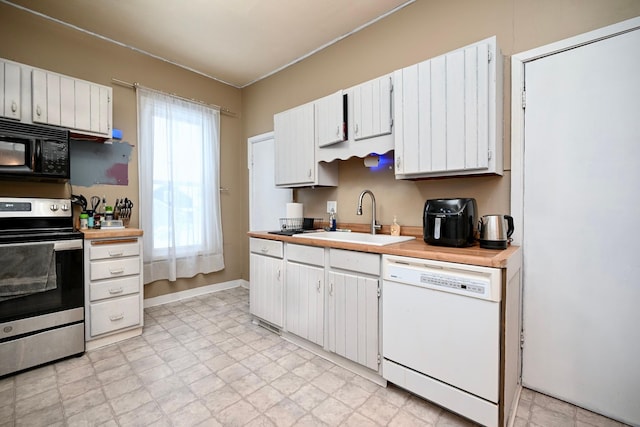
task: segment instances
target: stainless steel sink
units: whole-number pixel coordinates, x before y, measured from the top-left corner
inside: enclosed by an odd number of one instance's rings
[[[412,236],[395,236],[387,235],[352,232],[314,232],[293,235],[297,238],[303,239],[307,238],[328,240],[342,242],[354,243],[371,245],[382,246],[406,241],[416,239]]]

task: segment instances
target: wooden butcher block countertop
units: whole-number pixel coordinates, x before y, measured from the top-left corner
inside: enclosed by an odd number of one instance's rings
[[[281,241],[291,243],[312,246],[336,248],[364,252],[402,256],[481,266],[499,268],[506,268],[509,259],[520,250],[519,246],[509,246],[504,250],[481,249],[478,244],[465,248],[459,248],[436,246],[426,244],[421,235],[413,240],[382,246],[328,240],[324,239],[313,239],[309,233],[303,238],[271,234],[267,232],[247,232],[250,237]]]
[[[143,235],[143,231],[141,229],[133,228],[125,228],[123,229],[82,229],[79,231],[83,232],[85,240],[86,239],[117,238],[128,237],[138,237]]]

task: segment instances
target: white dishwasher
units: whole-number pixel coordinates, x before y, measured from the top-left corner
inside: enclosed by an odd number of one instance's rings
[[[391,382],[483,425],[498,426],[500,374],[500,321],[501,269],[387,255],[383,258],[382,320],[383,328],[383,377]]]

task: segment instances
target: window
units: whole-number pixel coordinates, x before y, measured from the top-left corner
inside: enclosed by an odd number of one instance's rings
[[[219,197],[219,111],[199,104],[139,87],[137,91],[138,103],[140,201],[140,221],[144,234],[144,283],[162,279],[173,281],[180,277],[192,277],[199,273],[208,273],[224,269]]]

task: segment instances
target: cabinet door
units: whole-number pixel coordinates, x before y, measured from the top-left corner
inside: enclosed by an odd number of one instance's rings
[[[290,332],[321,346],[323,345],[324,339],[324,269],[295,263],[287,262],[286,271],[286,329]]]
[[[487,44],[480,44],[431,60],[432,96],[430,105],[435,106],[432,111],[433,157],[432,165],[434,170],[469,170],[486,168],[488,163],[488,88],[489,82],[488,73],[489,57]]]
[[[43,123],[60,126],[61,125],[60,108],[60,76],[43,70],[35,69],[32,72],[32,118],[33,122]]]
[[[90,125],[91,131],[111,136],[111,119],[110,114],[112,110],[111,107],[111,89],[107,87],[99,85],[91,85],[91,121]]]
[[[34,69],[32,72],[32,78],[31,82],[32,86],[32,118],[33,122],[43,123],[47,123],[47,73],[43,70]]]
[[[307,184],[312,185],[315,180],[315,151],[314,128],[314,105],[310,103],[274,115],[274,129],[276,170],[275,183],[280,186]]]
[[[346,123],[344,114],[345,108],[344,96],[341,90],[331,95],[322,98],[314,102],[315,112],[315,135],[317,147],[325,147],[345,140]]]
[[[490,49],[488,43],[479,43],[394,72],[395,86],[394,92],[396,128],[395,133],[395,175],[413,175],[428,174],[432,176],[486,172],[489,167],[491,126],[490,110],[491,64]],[[503,141],[493,141],[495,145]]]
[[[75,128],[82,130],[91,130],[91,85],[87,82],[77,80],[74,82],[75,88]]]
[[[344,357],[374,370],[378,370],[379,340],[378,279],[361,276],[330,271],[329,275],[328,310],[328,349]]]
[[[2,116],[8,118],[17,119],[21,119],[21,70],[19,65],[7,62],[5,63],[0,63],[0,69],[2,69],[2,75],[0,79],[0,86],[2,86],[2,92],[0,92],[0,101],[2,101]]]
[[[283,260],[276,258],[251,253],[250,256],[250,273],[251,277],[250,290],[250,313],[261,318],[274,325],[279,327],[283,327]]]
[[[392,99],[392,78],[390,74],[353,87],[353,109],[354,113],[353,122],[353,126],[354,140],[359,140],[392,133],[391,132],[392,122],[392,111],[391,107]]]
[[[75,121],[75,86],[74,81],[72,78],[61,76],[60,79],[60,112],[61,118],[60,122],[61,126],[69,128],[76,128]]]

